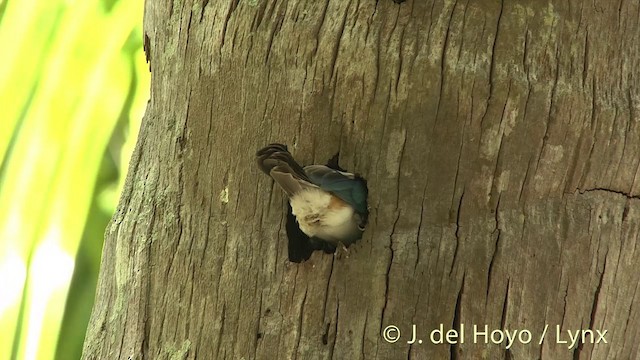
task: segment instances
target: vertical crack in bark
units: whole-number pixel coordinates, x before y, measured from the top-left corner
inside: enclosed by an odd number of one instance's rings
[[[325,0],[325,5],[322,11],[322,13],[320,19],[319,24],[316,30],[315,35],[316,42],[315,46],[313,50],[312,57],[316,58],[319,46],[320,38],[320,33],[322,30],[324,26],[328,10],[329,2],[329,0]]]
[[[226,302],[222,302],[222,314],[220,318],[220,329],[218,333],[216,334],[218,335],[216,341],[215,349],[214,353],[219,356],[217,357],[219,358],[222,340],[222,337],[224,332],[226,313]]]
[[[138,321],[142,321],[142,326],[143,334],[139,335],[143,337],[140,343],[141,355],[145,358],[149,358],[149,343],[151,330],[150,321],[150,305],[152,297],[151,291],[152,283],[151,277],[152,269],[151,260],[152,256],[151,251],[152,244],[151,241],[156,220],[156,213],[155,208],[151,212],[151,216],[147,230],[146,239],[143,245],[144,247],[141,254],[140,265],[146,266],[145,270],[139,272],[140,279],[141,293],[144,291],[145,295],[144,301],[141,297],[137,300],[143,303],[142,316],[138,315]],[[157,198],[158,189],[156,185],[152,199]]]
[[[274,24],[272,28],[269,33],[269,37],[267,41],[267,50],[265,55],[264,64],[266,65],[268,64],[272,49],[275,36],[280,32],[284,21],[284,14],[279,10],[274,20]],[[275,7],[275,3],[272,9],[273,9],[270,15],[273,16],[274,13],[276,13]]]
[[[461,167],[461,160],[463,152],[466,131],[467,125],[466,121],[462,123],[462,132],[457,162],[456,167],[456,172],[454,177],[453,186],[453,190],[451,202],[451,208],[454,205],[455,197],[458,187],[458,183],[459,175]],[[473,98],[472,102],[470,114],[473,114]],[[423,192],[427,193],[426,192],[426,183]],[[459,104],[457,108],[460,108]],[[475,84],[475,79],[473,87]],[[423,198],[424,200],[424,193]],[[463,191],[464,193],[464,188]],[[424,207],[424,202],[423,205]]]
[[[636,184],[638,179],[638,175],[640,174],[640,161],[639,161],[636,167],[636,168],[633,180],[630,185],[629,193],[631,193],[633,190]]]
[[[582,159],[582,155],[581,151],[584,145],[586,136],[585,137],[585,132],[581,130],[578,136],[578,140],[572,155],[572,158],[570,162],[566,173],[563,181],[565,184],[564,193],[570,193],[575,191],[579,186],[576,182],[576,178],[578,174],[576,172],[579,163]]]
[[[188,59],[187,53],[189,41],[189,34],[192,22],[193,12],[192,10],[189,14],[189,18],[186,30],[185,41],[183,59]],[[188,126],[184,126],[184,129],[188,128],[186,127]],[[182,29],[181,27],[180,31]]]
[[[278,264],[279,257],[280,251],[281,246],[280,246],[282,235],[282,229],[283,225],[286,221],[286,214],[288,211],[288,206],[286,211],[284,210],[280,212],[280,219],[278,222],[278,227],[276,239],[275,254],[274,264]],[[270,200],[275,189],[273,187],[269,196]],[[284,237],[288,239],[288,235],[285,231]],[[275,274],[272,271],[271,274]],[[271,208],[269,206],[267,209]],[[286,245],[288,246],[288,241]],[[288,247],[287,251],[288,253]],[[225,240],[226,242],[226,237]]]
[[[328,300],[328,298],[330,290],[331,279],[332,279],[335,261],[335,257],[333,255],[331,258],[331,264],[329,272],[329,277],[328,275],[325,291],[325,295],[323,305],[323,311],[322,309],[323,314],[323,318],[326,318],[326,312]]]
[[[403,60],[403,54],[402,52],[404,39],[404,35],[406,27],[403,27],[400,33],[400,38],[398,41],[398,63],[399,61],[397,68],[395,82],[395,91],[396,99],[398,96],[398,87],[399,85],[402,72],[404,58]],[[399,6],[398,8],[398,13],[399,11]],[[395,25],[394,23],[394,27],[395,29]]]
[[[501,3],[500,10],[497,21],[494,40],[492,46],[492,50],[490,59],[489,78],[489,95],[487,101],[487,105],[481,118],[480,123],[480,129],[482,129],[488,110],[490,104],[494,93],[494,84],[496,61],[496,51],[502,18],[503,13],[504,9],[504,0],[502,0]]]
[[[504,359],[507,360],[511,360],[513,359],[512,354],[510,350],[511,349],[505,349]],[[539,359],[542,359],[542,357],[539,357]]]
[[[423,43],[427,44],[431,43],[431,37],[434,20],[433,16],[435,7],[436,1],[431,1],[431,7],[429,17],[429,27],[427,33],[427,38],[425,42]]]
[[[387,128],[389,116],[389,108],[391,101],[392,84],[390,82],[387,94],[387,98],[385,104],[383,125],[379,140],[378,139],[378,144],[383,144],[383,141],[387,132]],[[379,165],[382,158],[383,150],[383,146],[378,146],[378,150],[375,168],[380,169]],[[379,181],[379,175],[382,171],[376,171],[377,177],[376,175],[376,180]],[[381,200],[381,197],[378,201],[376,208],[378,208]],[[387,148],[389,147],[387,144]]]
[[[459,334],[461,323],[461,305],[464,288],[466,276],[466,271],[463,275],[462,282],[458,294],[456,302],[454,311],[454,315],[451,329],[455,329]],[[450,360],[458,360],[459,356],[459,351],[460,351],[458,342],[454,342],[456,343],[450,345]]]
[[[550,96],[550,100],[549,107],[547,113],[547,118],[545,124],[545,129],[539,154],[536,162],[536,166],[534,172],[537,173],[539,166],[541,160],[549,137],[549,131],[552,124],[553,118],[555,114],[555,100],[557,96],[557,88],[559,80],[560,65],[559,52],[559,48],[556,43],[555,53],[556,61],[556,66],[555,70],[554,79]]]
[[[240,0],[231,0],[229,8],[225,16],[221,34],[220,37],[220,41],[219,54],[221,59],[222,55],[222,49],[225,43],[225,39],[228,26],[228,24],[233,13],[236,9],[238,5],[239,1]]]
[[[245,287],[241,285],[239,293],[236,301],[232,302],[235,308],[235,318],[230,322],[235,326],[235,330],[233,335],[233,339],[240,339],[243,334],[241,332],[242,328],[240,324],[240,319],[245,317],[245,313],[244,313],[241,305],[242,299],[245,299]],[[236,352],[238,349],[238,344],[235,340],[233,343],[232,352],[237,356]],[[176,338],[176,333],[175,335],[171,338]],[[178,312],[178,316],[180,315]]]
[[[627,99],[629,110],[629,124],[636,121],[635,106],[632,95],[632,90],[630,86],[627,92]],[[636,183],[638,176],[640,172],[640,161],[638,161],[634,175],[633,179],[631,182],[628,192],[631,194]]]
[[[204,347],[202,339],[203,339],[205,321],[203,320],[205,319],[201,319],[200,324],[198,331],[198,340],[195,344],[193,351],[193,359],[198,359],[198,351],[200,347]],[[203,301],[202,309],[207,309],[207,298],[205,297],[204,296]]]
[[[565,288],[565,293],[563,299],[563,311],[561,319],[562,319],[560,325],[561,329],[564,328],[564,322],[566,318],[567,303],[568,291],[569,285],[569,281],[567,281],[567,284]]]
[[[631,86],[627,91],[627,97],[628,115],[629,117],[627,123],[627,130],[625,134],[625,144],[623,154],[624,155],[626,148],[626,143],[627,135],[632,133],[631,125],[635,122],[634,105],[631,90]],[[632,181],[627,192],[631,193],[637,177],[637,172],[636,172]],[[637,166],[640,166],[640,161],[639,161]]]
[[[196,257],[190,257],[189,262],[188,268],[190,268],[190,277],[188,283],[189,294],[188,297],[188,304],[186,308],[188,313],[191,313],[194,309],[194,304],[193,300],[195,284],[196,284],[198,277],[196,277],[196,270],[200,266],[196,266],[193,261]],[[190,321],[192,318],[187,316],[186,326],[191,327]],[[189,254],[195,254],[190,249]]]
[[[181,129],[177,128],[178,133],[175,139],[175,149],[176,153],[175,157],[177,165],[177,195],[176,193],[177,208],[174,215],[175,217],[175,226],[178,230],[176,245],[172,254],[173,257],[170,263],[170,267],[173,267],[173,263],[175,259],[176,251],[181,242],[184,229],[182,218],[183,199],[185,190],[184,173],[184,167],[185,163],[184,159],[184,155],[187,139],[188,117],[190,112],[191,100],[193,94],[193,90],[190,90],[186,100],[186,105],[184,123]],[[190,16],[189,25],[190,25],[191,18]]]
[[[460,28],[461,34],[465,33],[467,21],[467,17],[470,0],[467,0],[463,7],[462,22]],[[461,54],[462,56],[462,51],[465,47],[465,41],[464,43],[465,38],[463,34],[461,37],[460,35],[460,43],[458,48],[458,52],[456,60],[456,66],[459,65]],[[463,78],[464,76],[464,71],[463,73]]]
[[[499,129],[500,139],[498,144],[497,157],[495,163],[493,174],[491,178],[490,192],[493,192],[495,185],[496,180],[499,176],[498,171],[503,160],[503,151],[502,145],[504,141],[505,135],[505,127],[504,123],[506,116],[506,110],[509,99],[511,92],[511,87],[512,83],[510,79],[507,88],[507,93],[505,101],[500,118]]]
[[[400,11],[400,9],[401,8],[397,7],[395,12],[395,16],[393,19],[393,25],[391,29],[387,32],[388,36],[386,39],[386,45],[389,45],[392,37],[396,30],[398,24],[398,20]]]
[[[386,273],[385,288],[384,303],[382,311],[381,318],[380,333],[382,333],[385,315],[388,303],[389,297],[390,274],[394,258],[393,237],[395,233],[396,226],[399,220],[400,216],[400,212],[399,211],[392,228],[391,232],[389,236],[389,247],[390,253],[389,262]]]
[[[325,328],[325,330],[322,336],[322,341],[323,345],[327,345],[328,344],[328,340],[330,325],[330,323],[326,323]]]
[[[308,292],[308,289],[305,289],[305,291],[300,307],[300,311],[298,315],[298,330],[296,336],[295,354],[295,359],[297,359],[300,352],[300,343],[302,335],[302,331],[305,305]]]
[[[221,300],[220,291],[221,291],[220,284],[222,284],[222,280],[223,274],[224,263],[227,259],[227,248],[229,240],[228,239],[228,230],[226,225],[223,230],[224,241],[221,247],[222,249],[222,255],[219,267],[217,270],[218,276],[217,282],[218,286],[218,290],[216,293],[216,298],[215,300],[217,304]]]
[[[375,49],[375,72],[373,75],[373,96],[377,95],[379,85],[381,68],[381,32],[379,30],[376,38]],[[356,152],[356,154],[364,152],[364,148],[367,141],[367,136],[369,132],[365,130],[360,150]],[[372,107],[368,105],[367,118],[370,118],[371,112]],[[370,105],[374,100],[369,100]]]
[[[631,296],[631,300],[627,317],[623,334],[622,333],[622,338],[626,338],[627,331],[629,328],[629,323],[633,313],[634,308],[634,304],[637,303],[635,300],[638,292],[638,288],[640,288],[640,284],[639,284],[635,287],[633,296]]]
[[[396,200],[395,211],[398,211],[399,206],[400,190],[400,183],[402,176],[402,171],[401,173],[402,165],[402,161],[404,154],[407,140],[406,131],[402,131],[403,137],[403,141],[398,158],[398,167],[396,179]]]
[[[591,144],[589,154],[586,158],[586,165],[583,171],[578,187],[583,187],[585,180],[591,171],[591,164],[595,147],[596,141],[595,136],[596,138],[595,132],[596,130],[594,129],[591,135]],[[592,109],[592,127],[594,126],[593,122],[595,122],[595,114]],[[595,107],[595,99],[594,102],[593,106]]]
[[[262,228],[264,227],[264,223],[265,207],[260,205],[259,201],[263,199],[263,196],[261,196],[260,181],[255,181],[255,194],[253,207],[254,207],[252,215],[254,216],[258,215],[258,219],[257,224],[259,224],[259,227]],[[226,183],[224,188],[222,189],[226,188]],[[259,209],[259,213],[257,213],[258,211]]]
[[[502,311],[500,321],[500,325],[502,330],[505,331],[506,319],[508,312],[508,304],[510,285],[510,278],[508,278],[506,287],[505,292]]]
[[[461,209],[466,188],[463,188],[463,190],[459,200],[456,216],[455,232],[454,233],[456,240],[453,257],[449,273],[449,277],[452,274],[457,258],[459,248],[460,244],[460,236],[459,232],[460,228],[460,219]]]
[[[261,1],[258,5],[251,24],[251,31],[256,31],[260,26],[265,19],[266,17],[267,8],[270,4],[266,1]],[[275,4],[271,4],[272,6],[275,6]]]
[[[592,136],[591,146],[587,160],[587,164],[586,169],[583,174],[583,179],[590,173],[591,169],[591,165],[592,161],[597,138],[596,117],[597,119],[596,110],[598,105],[596,101],[596,88],[597,84],[594,76],[593,81],[593,93],[591,115],[591,123],[592,129],[591,138]],[[581,187],[583,184],[581,181]]]
[[[573,352],[572,360],[580,360],[580,355],[582,347],[582,343],[580,342],[579,346],[576,347]]]
[[[590,51],[589,44],[589,32],[588,27],[585,31],[584,45],[583,62],[583,77],[582,75],[583,87],[585,83],[586,84],[589,71],[588,72],[589,64],[589,49]]]
[[[617,166],[615,174],[610,180],[624,178],[624,175],[620,175],[620,171],[628,171],[628,168],[626,166],[622,166],[622,162],[625,158],[625,154],[627,153],[627,140],[630,134],[632,134],[631,126],[632,118],[629,119],[626,123],[625,131],[623,133],[623,143],[622,148],[619,159],[618,158]],[[614,107],[614,122],[613,129],[617,129],[615,124],[618,117],[622,118],[623,117],[618,115],[618,109]],[[611,131],[611,136],[613,137],[615,131]],[[615,140],[611,142],[615,144]],[[611,180],[610,185],[611,187]]]
[[[507,282],[505,293],[501,317],[500,322],[501,326],[501,330],[505,331],[506,322],[506,318],[508,313],[508,307],[510,284],[510,280],[508,277]],[[511,349],[505,349],[504,355],[504,359],[507,360],[511,360],[512,358],[512,354],[510,350]],[[542,356],[539,356],[539,359],[542,359]]]
[[[203,267],[205,259],[204,261],[205,256],[209,253],[209,247],[211,231],[211,208],[209,208],[209,212],[207,215],[207,224],[204,229],[204,238],[202,251],[200,255],[200,265]],[[215,198],[212,196],[211,197],[210,203],[213,204],[213,201],[211,201]],[[211,193],[213,194],[213,190]]]
[[[599,301],[599,299],[602,287],[604,275],[606,270],[607,262],[607,258],[605,254],[605,256],[604,263],[602,272],[601,273],[599,278],[599,282],[596,289],[592,306],[592,310],[591,312],[589,325],[589,329],[593,329],[595,319],[597,312]]]
[[[366,359],[365,349],[366,347],[366,336],[367,332],[366,331],[368,323],[368,316],[369,312],[367,311],[365,314],[365,319],[362,332],[361,345],[361,353],[362,359]]]
[[[488,302],[491,285],[494,264],[497,257],[497,254],[500,246],[501,232],[498,216],[501,195],[500,193],[497,203],[495,211],[494,209],[495,224],[495,228],[492,235],[497,234],[494,248],[493,252],[492,257],[489,264],[488,271],[487,284],[485,305]]]
[[[500,192],[498,196],[498,201],[497,199],[496,206],[494,212],[494,224],[495,222],[494,232],[496,231],[500,232],[501,228],[499,220],[499,213],[501,198],[502,192]]]
[[[257,352],[259,344],[259,340],[262,338],[262,334],[260,331],[260,320],[262,319],[263,313],[262,315],[263,303],[263,293],[261,290],[259,293],[258,309],[255,329],[256,337],[255,346],[253,346],[253,358],[257,360]],[[197,359],[196,355],[193,359]],[[203,322],[205,321],[200,320]],[[257,291],[257,286],[256,289]]]
[[[205,11],[207,6],[208,6],[209,2],[209,0],[202,0],[201,7],[201,12],[199,22],[202,23],[204,16]]]
[[[520,203],[522,200],[522,196],[526,187],[528,178],[529,176],[532,163],[533,159],[534,158],[530,157],[525,172],[518,196],[518,202]]]
[[[528,80],[530,75],[529,67],[526,60],[527,60],[529,51],[529,33],[528,22],[525,28],[523,40],[523,51],[522,64],[522,68],[525,73],[527,77]]]
[[[334,335],[332,345],[330,349],[329,355],[329,359],[333,359],[333,356],[335,352],[338,334],[339,311],[339,301],[336,305],[335,319],[334,330]]]
[[[416,259],[414,265],[414,275],[416,270],[420,260],[421,256],[420,239],[421,229],[423,221],[424,213],[424,207],[426,192],[426,183],[425,186],[423,190],[422,199],[421,205],[420,218],[417,229],[416,240]]]
[[[598,307],[600,294],[602,286],[604,275],[606,270],[607,258],[608,252],[605,256],[604,262],[603,269],[599,277],[599,281],[594,294],[594,299],[592,304],[592,308],[589,321],[588,329],[593,329]],[[574,349],[573,356],[573,360],[578,360],[580,359],[584,344],[579,338],[578,341],[578,346]]]
[[[446,52],[449,46],[449,39],[452,21],[454,16],[455,9],[457,5],[457,0],[456,0],[452,8],[451,12],[445,32],[441,55],[440,70],[440,74],[439,95],[438,100],[436,106],[436,115],[434,125],[437,124],[439,115],[440,108],[440,104],[443,98],[445,80],[446,68],[446,58],[447,60]]]
[[[337,60],[340,50],[340,48],[346,25],[347,16],[348,14],[348,10],[351,5],[351,0],[344,11],[344,15],[339,29],[337,41],[335,43],[332,54],[330,66],[331,74],[330,80],[336,80],[337,76],[336,71],[336,66]],[[335,92],[335,87],[334,90]]]
[[[124,349],[124,344],[125,332],[123,332],[121,333],[120,342],[118,348],[118,353],[117,357],[118,359],[122,358],[122,352]],[[12,345],[14,346],[14,349],[16,349],[16,345]]]

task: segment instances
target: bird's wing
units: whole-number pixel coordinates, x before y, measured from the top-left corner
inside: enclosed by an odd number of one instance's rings
[[[283,189],[290,197],[306,187],[313,186],[311,181],[301,166],[296,162],[288,151],[286,146],[281,144],[270,144],[256,153],[258,165],[262,171],[271,176]]]
[[[335,170],[323,165],[310,165],[303,168],[312,183],[318,186],[322,189],[332,193],[351,205],[359,214],[368,214],[367,203],[367,189],[365,180],[350,173]]]

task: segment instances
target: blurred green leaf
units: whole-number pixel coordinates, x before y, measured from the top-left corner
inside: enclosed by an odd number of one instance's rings
[[[95,287],[99,257],[95,244],[100,245],[108,216],[96,206],[98,193],[104,198],[100,201],[114,204],[119,191],[104,192],[109,188],[119,189],[120,180],[110,178],[110,183],[96,186],[115,129],[124,113],[125,122],[137,129],[141,116],[139,103],[148,98],[149,76],[141,51],[141,40],[135,41],[133,48],[125,46],[132,33],[139,36],[144,2],[128,0],[112,1],[107,10],[101,1],[49,1],[22,0],[0,3],[0,45],[4,49],[0,61],[0,107],[3,111],[3,125],[0,129],[0,312],[0,359],[52,359],[58,343],[65,345],[57,351],[59,359],[73,353],[76,358],[82,345],[84,328],[73,338],[59,343],[58,335],[64,316],[86,325]],[[85,299],[80,320],[75,309],[66,305],[71,277],[76,279],[73,289]],[[85,269],[92,269],[93,275],[79,283],[81,276],[73,275],[76,261]],[[122,157],[129,159],[131,147],[123,147]],[[80,246],[80,239],[95,246]],[[90,216],[89,210],[102,214]],[[81,303],[75,295],[72,302]]]

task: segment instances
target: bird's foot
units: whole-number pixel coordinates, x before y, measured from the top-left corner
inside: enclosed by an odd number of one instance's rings
[[[348,248],[343,245],[345,244],[340,244],[342,245],[338,246],[334,255],[336,258],[337,259],[341,259],[343,258],[348,259],[350,254]]]

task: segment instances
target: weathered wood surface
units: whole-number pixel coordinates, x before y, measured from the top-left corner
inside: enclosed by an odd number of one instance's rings
[[[145,42],[152,72],[152,94],[120,204],[106,235],[99,288],[84,351],[84,359],[445,359],[640,359],[640,247],[639,243],[640,209],[640,4],[636,1],[447,1],[409,0],[399,5],[390,0],[330,1],[326,0],[164,1],[146,0]],[[340,149],[342,165],[368,178],[372,215],[365,237],[340,258],[318,253],[301,266],[287,263],[283,195],[254,165],[254,150],[272,141],[288,142],[294,155],[304,163],[323,162]],[[494,329],[529,330],[534,337],[530,344],[498,345],[473,342],[472,324]],[[607,344],[586,343],[572,349],[556,341],[555,326],[565,330],[605,329]],[[427,333],[442,324],[445,331],[465,324],[465,343],[432,345]],[[397,343],[386,343],[380,333],[387,325],[398,325],[403,335]],[[422,344],[407,345],[413,323],[421,333]],[[541,346],[538,341],[546,324],[550,330]]]

